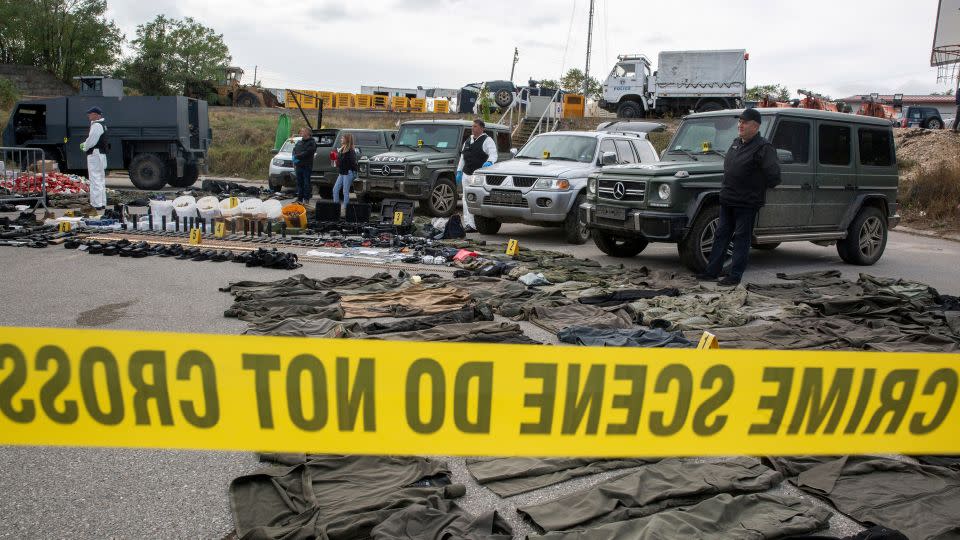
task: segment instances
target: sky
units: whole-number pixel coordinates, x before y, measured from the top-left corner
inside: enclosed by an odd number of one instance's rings
[[[509,78],[514,46],[520,50],[514,81],[523,84],[529,79],[557,79],[570,67],[585,68],[589,0],[286,0],[273,2],[260,0],[151,0],[108,0],[108,14],[132,40],[137,26],[161,14],[177,18],[189,16],[223,34],[235,64],[246,69],[244,82],[252,82],[255,65],[259,81],[266,87],[359,92],[361,85],[458,88],[471,82]],[[928,67],[938,0],[872,0],[866,3],[859,0],[770,0],[653,2],[646,0],[595,0],[591,73],[603,82],[620,54],[646,54],[655,63],[660,50],[746,49],[750,55],[747,71],[747,85],[784,84],[795,94],[801,88],[837,98],[864,93],[925,93],[950,89],[947,83],[938,84],[936,69]]]

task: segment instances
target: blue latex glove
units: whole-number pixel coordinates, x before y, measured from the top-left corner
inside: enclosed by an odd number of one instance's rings
[[[458,170],[455,176],[456,182],[459,186],[462,183],[463,173],[462,171]]]
[[[296,158],[292,158],[292,163],[294,164],[296,164],[300,161]]]
[[[483,168],[489,167],[493,165],[493,163],[489,161],[487,161],[480,167]]]

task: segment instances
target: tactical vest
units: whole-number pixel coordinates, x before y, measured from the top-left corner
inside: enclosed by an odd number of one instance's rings
[[[86,150],[86,155],[92,155],[94,150],[99,150],[101,155],[106,155],[108,150],[107,135],[107,127],[104,121],[97,122],[103,127],[103,132],[100,137],[96,145]]]
[[[464,161],[464,167],[463,172],[468,175],[471,175],[485,163],[489,158],[487,154],[483,149],[483,144],[487,138],[487,134],[483,134],[474,140],[472,144],[469,141],[465,142],[462,154]]]

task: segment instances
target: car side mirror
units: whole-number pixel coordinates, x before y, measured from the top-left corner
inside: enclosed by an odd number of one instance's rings
[[[608,165],[614,165],[618,164],[618,160],[616,152],[603,152],[601,158],[601,165],[605,166]]]
[[[272,153],[270,154],[275,154],[279,153],[279,149],[277,148],[272,148],[268,151]]]
[[[791,151],[784,149],[777,149],[777,158],[781,164],[790,164],[795,162],[794,157]]]
[[[512,156],[516,156],[517,152],[518,154],[518,149],[516,148],[512,148],[510,149],[510,153]]]
[[[362,155],[362,149],[359,147],[355,147],[355,150],[358,155]]]

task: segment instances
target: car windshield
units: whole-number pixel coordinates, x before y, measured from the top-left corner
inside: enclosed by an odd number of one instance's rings
[[[282,153],[291,153],[296,143],[296,141],[292,140],[287,140],[280,149],[279,152]]]
[[[693,155],[697,156],[706,155],[720,160],[722,156],[716,152],[725,153],[738,135],[738,116],[712,116],[709,117],[686,119],[681,126],[664,155],[665,160],[672,156]],[[765,137],[771,122],[761,123],[760,135]]]
[[[594,159],[597,140],[593,137],[569,135],[541,135],[534,138],[526,144],[516,156],[517,158],[563,160],[591,163]],[[549,158],[545,157],[545,152],[549,152]]]
[[[439,149],[450,148],[456,149],[459,146],[460,134],[463,129],[457,126],[443,125],[419,124],[421,125],[407,125],[401,126],[395,145],[404,146],[414,148],[418,147],[418,141],[422,141],[423,145]]]

